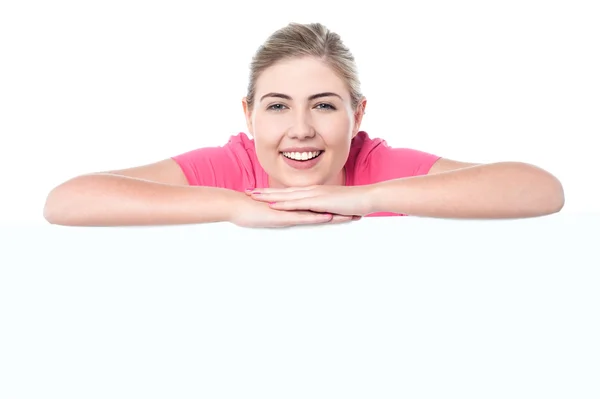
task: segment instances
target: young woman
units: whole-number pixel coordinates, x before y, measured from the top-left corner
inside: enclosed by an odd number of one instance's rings
[[[50,223],[65,225],[149,225],[203,223],[225,221],[248,227],[277,227],[307,224],[343,222],[378,215],[410,215],[447,218],[514,218],[546,215],[560,211],[564,202],[563,186],[553,175],[533,165],[517,162],[478,164],[454,161],[414,149],[392,148],[382,139],[372,138],[360,128],[367,102],[362,94],[353,56],[337,35],[320,24],[300,24],[292,23],[272,34],[253,57],[247,96],[242,100],[248,131],[234,136],[222,147],[201,148],[151,164],[127,169],[77,176],[54,188],[48,195],[43,214]]]

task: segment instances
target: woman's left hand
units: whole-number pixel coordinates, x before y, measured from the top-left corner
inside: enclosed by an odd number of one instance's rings
[[[245,192],[255,200],[269,203],[273,209],[282,210],[304,210],[316,212],[329,213],[341,215],[361,217],[372,212],[370,195],[367,186],[348,186],[318,185],[317,186],[282,188],[258,188]]]

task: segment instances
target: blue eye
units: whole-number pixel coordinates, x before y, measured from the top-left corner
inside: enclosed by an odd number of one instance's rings
[[[283,110],[284,107],[286,107],[282,104],[273,104],[267,108],[268,110],[279,111]]]
[[[329,104],[323,103],[321,103],[317,105],[318,108],[323,109],[331,110],[335,110],[336,108]],[[323,106],[325,107],[320,107]]]
[[[285,110],[286,106],[280,103],[275,104],[271,105],[266,109],[269,110],[276,111],[280,111]],[[316,107],[317,109],[328,110],[335,110],[337,109],[333,106],[329,104],[323,103],[319,103]]]

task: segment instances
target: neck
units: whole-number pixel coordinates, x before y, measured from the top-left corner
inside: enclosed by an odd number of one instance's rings
[[[341,186],[345,185],[346,181],[346,177],[345,168],[343,168],[335,177],[327,181],[322,185],[336,185]],[[271,188],[286,188],[287,186],[277,181],[270,176],[268,176],[269,186]]]

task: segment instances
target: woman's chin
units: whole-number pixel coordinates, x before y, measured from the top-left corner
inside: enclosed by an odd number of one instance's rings
[[[322,185],[324,180],[317,176],[282,176],[281,184],[286,187],[306,187],[316,185]]]

